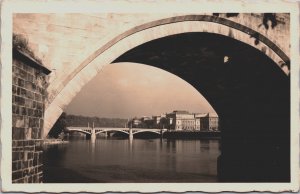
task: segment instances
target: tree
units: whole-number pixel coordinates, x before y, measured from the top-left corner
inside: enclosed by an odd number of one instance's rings
[[[162,117],[160,121],[160,127],[163,129],[168,127],[169,123],[168,124],[168,119],[164,117]]]
[[[48,135],[50,137],[54,138],[58,138],[61,133],[64,132],[65,132],[67,123],[66,120],[67,114],[64,112],[63,112],[58,119],[51,129]]]

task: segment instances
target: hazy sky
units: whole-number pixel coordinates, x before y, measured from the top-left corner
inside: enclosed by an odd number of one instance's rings
[[[89,82],[71,102],[66,109],[67,114],[72,114],[90,116],[118,118],[126,118],[157,115],[175,110],[187,110],[191,112],[216,112],[201,94],[196,89],[180,78],[163,70],[153,67],[141,64],[133,63],[115,63],[107,66],[94,78]]]

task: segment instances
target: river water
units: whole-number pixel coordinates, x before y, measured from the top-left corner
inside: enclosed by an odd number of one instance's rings
[[[171,140],[156,138],[158,139],[133,139],[133,142],[126,139],[104,138],[98,138],[94,144],[89,140],[77,138],[70,140],[69,144],[59,145],[54,145],[44,148],[44,183],[55,183],[124,183],[137,182],[141,183],[184,182],[217,182],[217,158],[220,154],[219,140]]]

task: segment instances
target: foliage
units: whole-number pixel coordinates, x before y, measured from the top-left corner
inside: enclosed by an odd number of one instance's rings
[[[68,115],[67,114],[66,119],[67,126],[80,127],[87,127],[89,123],[90,128],[91,126],[92,128],[93,122],[95,127],[125,127],[126,123],[127,123],[127,119],[115,118],[108,118],[90,117],[78,115]]]
[[[26,53],[36,60],[38,62],[41,64],[42,64],[41,60],[35,56],[34,52],[30,49],[28,45],[28,41],[23,35],[19,34],[17,34],[13,33],[13,48],[15,48],[22,51]]]
[[[63,112],[56,122],[51,129],[48,135],[51,138],[58,138],[60,134],[66,130],[67,123],[66,120],[67,114],[64,112]]]
[[[162,128],[167,128],[169,124],[168,121],[168,119],[164,117],[162,117],[160,121],[160,124]]]

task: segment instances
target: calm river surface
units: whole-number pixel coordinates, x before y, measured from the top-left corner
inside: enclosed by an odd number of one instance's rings
[[[48,146],[44,151],[44,183],[65,183],[80,182],[84,183],[89,182],[100,183],[111,182],[109,183],[134,182],[146,183],[149,182],[156,183],[167,182],[217,182],[217,158],[220,154],[219,144],[219,140],[184,140],[150,139],[133,139],[132,143],[128,139],[98,138],[94,144],[90,140],[78,139],[70,140],[70,143],[63,145],[56,145]]]

